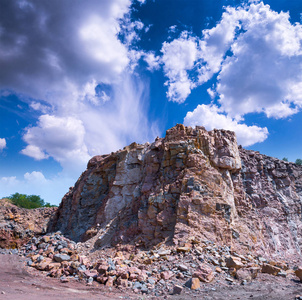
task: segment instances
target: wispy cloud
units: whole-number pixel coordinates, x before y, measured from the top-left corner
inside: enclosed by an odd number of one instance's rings
[[[4,149],[5,147],[6,149],[6,139],[4,138],[0,138],[0,151]]]

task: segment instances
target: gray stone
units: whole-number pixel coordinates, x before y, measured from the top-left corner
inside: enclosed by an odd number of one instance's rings
[[[41,262],[44,258],[41,254],[37,259],[37,262]]]
[[[178,264],[178,269],[183,272],[184,272],[188,271],[188,267],[186,265],[180,264],[179,266]]]
[[[143,285],[143,284],[137,281],[135,283],[134,281],[132,288],[135,289],[140,289],[138,290],[142,289]]]
[[[27,265],[30,266],[32,266],[33,262],[31,259],[28,261],[27,260]]]
[[[142,285],[141,290],[142,293],[147,294],[149,293],[148,287],[146,285]]]
[[[149,283],[153,285],[155,285],[155,283],[156,283],[154,279],[150,278],[146,281]]]
[[[87,283],[92,283],[93,281],[93,277],[89,277],[87,280]]]
[[[173,288],[173,295],[180,295],[182,293],[183,287],[179,285],[175,285]]]
[[[55,254],[54,256],[54,260],[57,262],[68,261],[70,260],[70,256],[65,254]]]

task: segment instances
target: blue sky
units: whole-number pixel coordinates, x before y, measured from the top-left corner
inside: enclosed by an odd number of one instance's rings
[[[164,136],[167,129],[180,122],[190,126],[201,125],[208,129],[219,128],[234,130],[239,144],[267,155],[280,158],[287,157],[291,162],[302,157],[301,123],[302,119],[302,51],[301,1],[276,0],[272,1],[196,0],[86,0],[52,0],[0,0],[0,198],[16,192],[40,195],[47,202],[57,204],[85,169],[88,161],[92,156],[118,150],[134,141],[143,143],[153,141],[156,136]]]

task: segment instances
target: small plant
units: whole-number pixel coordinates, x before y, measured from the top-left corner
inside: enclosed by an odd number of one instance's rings
[[[35,195],[29,195],[16,193],[6,198],[10,199],[13,204],[19,207],[30,209],[32,209],[42,207],[53,207],[56,205],[51,205],[49,202],[45,203],[43,199],[39,196]]]
[[[288,158],[286,157],[285,156],[282,160],[286,162],[288,162]]]
[[[302,159],[296,159],[295,164],[301,166],[302,164]]]

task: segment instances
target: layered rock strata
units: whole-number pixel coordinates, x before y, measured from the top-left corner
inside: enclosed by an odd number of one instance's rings
[[[285,257],[300,254],[301,242],[302,168],[293,164],[268,157],[253,151],[246,150],[237,146],[236,138],[233,132],[222,130],[207,131],[202,127],[190,128],[180,124],[166,131],[166,138],[158,138],[151,144],[139,145],[135,143],[109,155],[95,156],[89,161],[87,169],[81,176],[75,185],[64,197],[54,219],[49,226],[49,230],[59,230],[76,241],[94,238],[96,248],[121,243],[132,243],[147,247],[164,243],[172,243],[181,246],[188,241],[212,240],[218,245],[225,245],[236,251],[251,251],[264,255]]]

